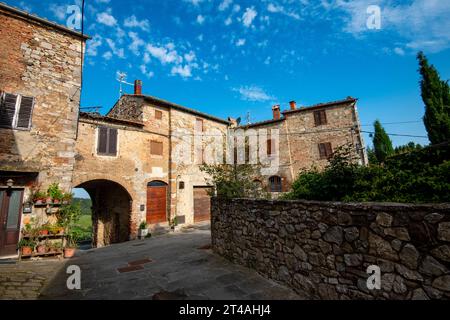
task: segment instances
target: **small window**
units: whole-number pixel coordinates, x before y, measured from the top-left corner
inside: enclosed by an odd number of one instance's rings
[[[324,110],[314,111],[314,116],[315,126],[317,126],[326,125],[327,123],[326,111]]]
[[[158,110],[155,110],[155,119],[160,120],[161,120],[163,115],[162,111]]]
[[[267,155],[270,156],[274,155],[274,145],[275,143],[273,139],[267,139]]]
[[[0,93],[0,127],[7,128],[29,130],[31,127],[31,121],[34,104],[35,101],[33,97],[28,97],[24,96],[5,93]]]
[[[152,140],[150,144],[150,152],[152,155],[156,155],[161,156],[163,155],[163,144],[162,142],[154,141]]]
[[[179,189],[182,190],[185,188],[185,182],[184,181],[180,181],[179,184]]]
[[[103,127],[99,127],[98,130],[98,139],[97,154],[101,155],[110,156],[116,156],[117,154],[117,137],[118,133],[117,129],[113,128]]]
[[[269,178],[269,182],[270,192],[282,192],[282,181],[281,177],[277,176],[273,176]]]
[[[331,143],[321,143],[317,146],[319,146],[319,149],[320,159],[329,159],[332,155],[333,152],[332,149]]]
[[[199,132],[203,132],[204,128],[203,124],[203,120],[198,118],[197,117],[195,127],[195,131]]]

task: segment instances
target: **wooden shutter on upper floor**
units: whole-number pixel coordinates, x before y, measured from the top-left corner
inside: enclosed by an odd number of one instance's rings
[[[269,156],[273,154],[272,152],[274,151],[272,149],[273,141],[272,139],[267,139],[267,155]]]
[[[163,154],[163,144],[162,142],[154,141],[153,140],[149,143],[151,143],[150,148],[150,153],[153,155],[157,155],[162,156]]]
[[[20,104],[20,108],[17,117],[17,122],[16,127],[20,129],[29,129],[31,126],[31,121],[34,103],[34,99],[35,98],[22,96],[21,99]]]
[[[332,148],[331,143],[320,143],[319,145],[319,149],[320,159],[327,159],[331,157],[332,153]]]
[[[314,116],[315,126],[326,125],[327,123],[326,111],[324,110],[314,111]]]
[[[13,94],[3,93],[0,98],[0,127],[7,128],[13,128],[14,114],[15,116],[16,109],[16,105],[18,96]]]
[[[109,155],[114,155],[114,157],[117,153],[117,129],[113,128],[109,128],[108,150],[108,152]]]
[[[107,150],[108,144],[107,145],[108,135],[108,128],[106,127],[99,127],[98,130],[98,146],[97,150],[98,154],[107,154]]]

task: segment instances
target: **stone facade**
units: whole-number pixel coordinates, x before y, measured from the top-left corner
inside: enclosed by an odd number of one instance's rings
[[[305,201],[274,201],[241,199],[227,200],[214,198],[212,202],[212,243],[214,251],[232,261],[253,268],[268,277],[284,283],[301,292],[305,292],[316,298],[327,299],[450,299],[450,204],[422,205],[363,203],[340,203]],[[381,290],[369,290],[367,286],[367,267],[377,265],[381,271]]]

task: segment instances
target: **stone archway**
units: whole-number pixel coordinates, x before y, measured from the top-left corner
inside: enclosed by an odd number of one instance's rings
[[[111,180],[101,179],[97,179],[84,182],[75,186],[77,188],[82,188],[86,190],[91,198],[92,202],[93,236],[93,247],[100,247],[116,243],[124,242],[130,240],[131,228],[132,198],[126,189],[120,184]]]

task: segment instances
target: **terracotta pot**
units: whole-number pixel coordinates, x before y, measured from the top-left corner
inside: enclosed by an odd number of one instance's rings
[[[35,201],[35,205],[43,205],[45,201],[46,200],[38,199],[36,200]]]
[[[59,235],[63,235],[65,230],[65,229],[61,227],[60,229],[59,227],[59,233],[58,231]]]
[[[64,258],[72,258],[74,256],[75,252],[76,249],[74,248],[65,248],[64,251]]]
[[[55,204],[59,204],[60,202],[61,201],[57,199],[53,199],[53,203]]]
[[[47,204],[51,204],[52,203],[52,199],[53,198],[50,197],[46,198],[46,202]]]
[[[40,230],[39,233],[39,235],[44,236],[48,235],[49,231],[47,230]]]
[[[41,245],[37,247],[37,251],[39,254],[46,253],[46,251],[47,251],[45,246]]]
[[[27,256],[32,254],[32,248],[27,246],[21,248],[22,252],[23,257],[24,256]]]

